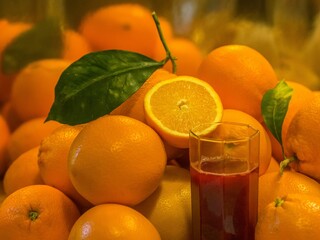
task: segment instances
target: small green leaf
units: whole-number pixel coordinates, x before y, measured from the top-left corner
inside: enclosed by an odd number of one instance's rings
[[[163,66],[167,60],[159,62],[138,53],[121,50],[107,50],[87,54],[77,61],[71,64],[62,74],[55,88],[55,101],[46,120],[55,120],[59,122],[74,125],[88,122],[109,113],[123,102],[142,86],[142,85],[155,70]]]
[[[3,53],[2,65],[1,68],[4,73],[9,74],[16,73],[25,66],[29,63],[40,59],[51,58],[57,58],[61,57],[63,49],[63,43],[62,30],[60,24],[58,20],[54,18],[50,18],[40,22],[35,25],[29,30],[22,33],[9,44],[5,49]]]
[[[278,141],[282,145],[282,128],[283,122],[287,112],[289,103],[290,102],[293,90],[292,88],[288,86],[286,82],[282,80],[277,85],[275,88],[271,89],[264,94],[261,105],[262,113],[264,121],[266,125],[273,135]]]

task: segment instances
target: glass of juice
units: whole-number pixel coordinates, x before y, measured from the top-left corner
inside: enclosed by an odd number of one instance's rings
[[[236,123],[216,123],[215,130],[208,134],[201,134],[197,132],[196,128],[190,131],[190,141],[189,150],[191,181],[192,210],[193,240],[254,240],[255,231],[255,227],[257,220],[258,196],[259,160],[259,149],[260,135],[259,131],[246,124]]]

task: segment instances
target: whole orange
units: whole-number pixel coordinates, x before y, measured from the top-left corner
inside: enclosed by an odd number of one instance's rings
[[[212,50],[203,60],[198,70],[198,77],[208,82],[217,92],[221,99],[223,105],[225,109],[235,109],[240,110],[249,114],[261,122],[263,121],[261,110],[261,101],[264,94],[267,90],[275,87],[278,81],[275,71],[267,60],[258,52],[252,48],[242,45],[225,45]]]
[[[297,172],[291,171],[284,171],[282,175],[278,172],[273,172],[267,173],[259,177],[259,212],[277,197],[281,197],[285,196],[289,194],[306,194],[320,197],[320,185],[316,181],[305,175]]]
[[[3,180],[3,186],[5,194],[8,195],[19,189],[30,185],[43,184],[44,183],[40,175],[38,164],[38,157],[39,147],[37,146],[27,151],[22,154],[10,165],[5,173]]]
[[[154,44],[158,36],[155,23],[152,18],[151,11],[142,5],[134,3],[123,3],[121,4],[113,4],[105,6],[88,14],[82,21],[79,28],[80,33],[84,36],[92,47],[94,51],[100,50],[117,49],[133,51],[152,57]]]
[[[320,181],[320,150],[319,146],[320,138],[320,117],[319,119],[320,111],[320,94],[314,94],[299,110],[293,117],[289,126],[287,132],[285,140],[285,154],[287,158],[293,158],[295,159],[290,166],[297,171],[307,175],[319,181]]]
[[[234,122],[234,121],[250,125],[254,128],[260,131],[260,151],[259,170],[259,174],[260,176],[264,174],[267,170],[270,163],[272,152],[271,146],[270,139],[262,124],[252,116],[242,111],[233,109],[224,109],[222,118],[222,122]]]
[[[75,204],[60,191],[52,187],[45,185],[32,185],[19,189],[4,199],[0,208],[0,239],[13,240],[22,239],[27,240],[44,239],[48,240],[67,239],[70,231],[74,223],[81,216]]]
[[[97,240],[110,239],[120,239],[131,240],[146,239],[159,240],[161,239],[157,230],[151,223],[150,221],[137,211],[127,206],[117,204],[113,204],[101,204],[93,207],[84,213],[75,223],[70,232],[68,240],[87,240],[92,239]]]
[[[12,87],[11,100],[12,107],[15,111],[22,121],[25,121],[34,118],[47,116],[54,101],[54,89],[63,71],[69,66],[71,62],[61,59],[43,59],[30,63],[20,71],[15,80]]]
[[[320,197],[311,195],[297,194],[289,194],[286,196],[276,198],[267,205],[259,215],[255,233],[255,240],[285,239],[296,240],[308,239],[309,240],[315,240],[319,239],[320,231],[320,223],[319,219],[320,211]]]
[[[68,163],[69,174],[72,182],[75,188],[82,196],[95,205],[105,203],[117,203],[127,205],[134,205],[142,201],[154,192],[159,185],[165,169],[166,163],[166,154],[162,140],[154,130],[147,125],[135,119],[129,117],[118,115],[106,115],[88,123],[84,127],[74,140],[70,148]]]

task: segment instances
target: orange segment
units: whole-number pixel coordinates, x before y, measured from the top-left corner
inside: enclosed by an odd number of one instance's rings
[[[178,77],[157,83],[154,87],[149,90],[144,99],[145,115],[147,123],[157,131],[160,136],[170,144],[176,147],[184,148],[188,147],[189,130],[200,124],[207,123],[209,124],[202,129],[198,129],[197,131],[205,133],[212,131],[214,127],[210,124],[221,120],[222,116],[223,108],[220,98],[213,88],[206,82],[190,76],[178,76]]]

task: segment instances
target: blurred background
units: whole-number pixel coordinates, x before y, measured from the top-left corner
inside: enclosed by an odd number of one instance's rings
[[[160,16],[166,19],[170,24],[175,37],[186,38],[194,43],[204,55],[213,49],[226,44],[243,44],[254,48],[266,57],[275,69],[280,78],[300,82],[314,90],[320,90],[320,68],[318,64],[320,60],[320,17],[319,12],[320,0],[185,0],[138,0],[132,1],[110,0],[0,0],[0,18],[10,19],[10,21],[26,21],[36,23],[49,16],[57,18],[63,26],[78,31],[84,18],[105,6],[122,3],[139,3],[151,11],[155,11]]]

